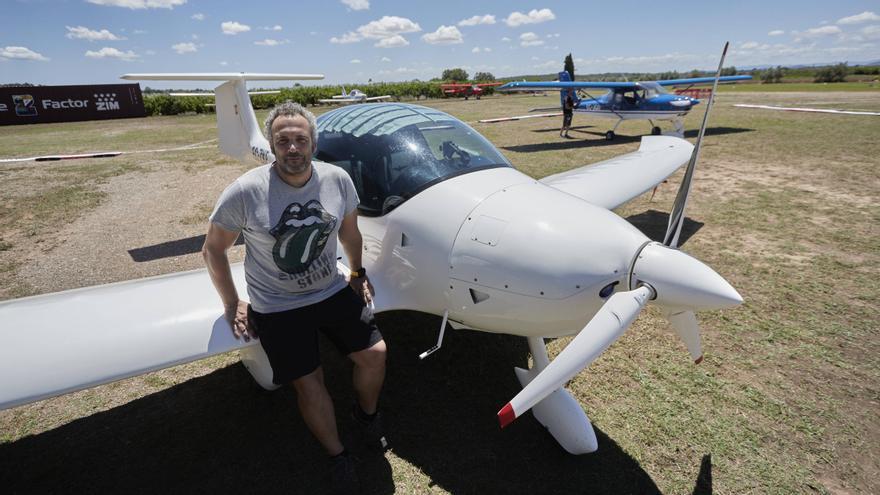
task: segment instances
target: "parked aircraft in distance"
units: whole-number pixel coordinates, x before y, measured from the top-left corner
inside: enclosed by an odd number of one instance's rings
[[[565,98],[570,95],[573,99],[575,112],[592,114],[602,117],[618,119],[613,128],[605,133],[606,140],[613,140],[618,126],[623,120],[647,120],[651,125],[651,135],[661,135],[661,129],[653,121],[665,120],[672,121],[675,128],[672,134],[683,138],[683,119],[694,106],[700,103],[699,99],[687,96],[667,93],[666,87],[689,87],[702,84],[713,84],[717,79],[713,77],[707,77],[635,82],[604,82],[572,81],[567,71],[558,72],[558,81],[546,82],[510,82],[501,87],[498,91],[529,91],[543,89],[560,89],[560,107],[564,104]],[[747,80],[753,78],[747,74],[737,76],[721,76],[717,82],[726,83]],[[608,90],[605,94],[594,97],[587,92],[593,89]]]
[[[352,89],[350,93],[346,93],[343,85],[341,95],[335,95],[330,99],[320,99],[319,102],[324,103],[347,104],[379,101],[391,99],[391,95],[386,95],[369,97],[369,96],[358,89]]]
[[[466,100],[472,97],[479,100],[485,91],[484,88],[499,86],[505,83],[499,82],[494,82],[490,83],[449,83],[441,84],[440,87],[445,97],[464,97]]]

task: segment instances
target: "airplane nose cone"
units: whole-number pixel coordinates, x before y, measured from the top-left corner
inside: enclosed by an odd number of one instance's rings
[[[631,277],[631,288],[642,282],[650,284],[657,292],[656,303],[661,306],[699,311],[726,308],[741,304],[743,300],[739,293],[722,277],[712,269],[698,260],[681,251],[667,247],[659,243],[651,243],[640,252],[634,265]]]

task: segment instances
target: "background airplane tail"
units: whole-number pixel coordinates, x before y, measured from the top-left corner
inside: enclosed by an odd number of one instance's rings
[[[272,161],[268,143],[261,131],[243,80],[231,80],[222,84],[215,89],[215,98],[219,142],[219,146],[224,153],[238,160],[265,163]]]
[[[560,107],[564,107],[565,99],[570,94],[574,102],[574,106],[576,107],[579,101],[576,91],[571,89],[560,89]],[[558,80],[561,82],[571,82],[571,77],[567,71],[562,71],[558,73]]]

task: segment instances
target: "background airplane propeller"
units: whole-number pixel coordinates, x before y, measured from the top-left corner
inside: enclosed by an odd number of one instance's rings
[[[702,358],[699,329],[694,310],[718,309],[740,304],[742,299],[735,289],[713,270],[701,262],[678,250],[677,246],[693,175],[712,102],[711,98],[707,105],[696,144],[675,201],[663,244],[647,243],[636,253],[630,276],[630,291],[614,293],[596,314],[561,353],[498,413],[500,424],[504,427],[559,388],[581,370],[589,365],[623,334],[651,299],[663,309],[675,331],[684,342],[695,361],[700,362]],[[714,94],[728,46],[726,42],[719,65],[713,89]]]

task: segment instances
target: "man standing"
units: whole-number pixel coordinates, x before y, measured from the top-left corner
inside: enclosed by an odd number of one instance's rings
[[[568,138],[572,120],[574,108],[575,104],[570,92],[566,91],[566,96],[563,102],[563,124],[560,130],[560,137],[564,137]]]
[[[369,307],[372,287],[361,263],[362,241],[357,222],[358,197],[350,177],[338,167],[311,159],[317,147],[317,132],[314,114],[290,101],[273,109],[266,120],[266,133],[276,161],[244,173],[223,192],[211,216],[203,253],[212,280],[223,302],[226,316],[236,338],[258,338],[271,363],[274,384],[292,383],[297,393],[298,407],[306,424],[331,458],[331,479],[338,493],[356,493],[357,479],[351,459],[340,440],[332,401],[325,386],[319,356],[317,331],[321,331],[354,363],[353,384],[357,399],[351,414],[369,439],[386,447],[378,415],[378,401],[385,374],[386,347]],[[250,304],[240,299],[233,282],[227,252],[241,232],[247,249],[244,264]],[[337,269],[336,242],[337,235],[350,263],[351,273],[349,277]]]

